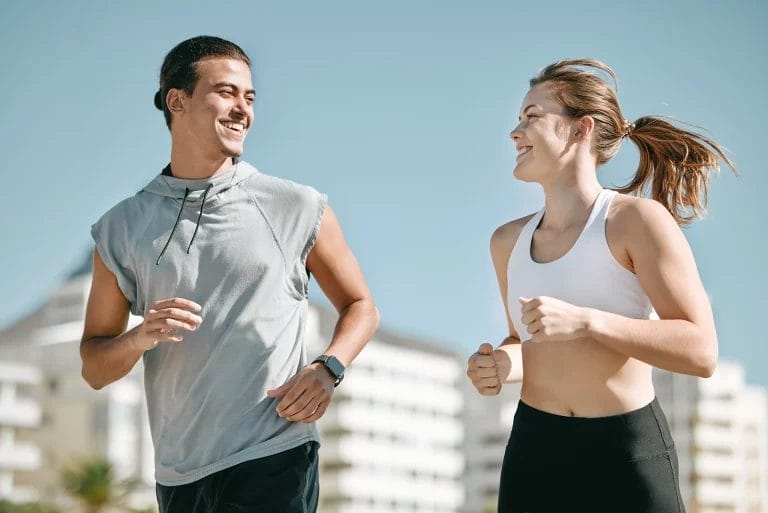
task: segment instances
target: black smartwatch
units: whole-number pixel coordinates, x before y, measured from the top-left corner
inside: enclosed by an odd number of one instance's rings
[[[321,363],[335,380],[334,387],[338,386],[344,377],[345,366],[334,356],[330,355],[320,355],[311,363]]]

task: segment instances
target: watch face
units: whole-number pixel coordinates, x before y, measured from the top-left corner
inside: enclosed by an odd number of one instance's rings
[[[332,356],[330,356],[324,361],[327,366],[335,376],[339,377],[343,376],[344,370],[344,366],[340,363],[338,359]]]

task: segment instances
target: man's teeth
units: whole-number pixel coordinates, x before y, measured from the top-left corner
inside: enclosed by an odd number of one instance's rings
[[[532,149],[532,146],[525,146],[527,147],[523,147],[519,152],[518,155],[522,155],[528,152]]]
[[[244,129],[244,125],[240,123],[224,122],[222,122],[222,125],[230,129],[232,129],[238,131],[243,131]]]

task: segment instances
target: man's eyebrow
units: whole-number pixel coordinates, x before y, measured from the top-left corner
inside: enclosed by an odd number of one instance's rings
[[[539,105],[535,104],[531,104],[527,106],[523,109],[523,113],[524,115],[527,111],[529,109],[533,107],[537,107]],[[518,116],[518,120],[521,120],[521,116]]]
[[[239,90],[238,86],[232,83],[226,82],[218,82],[213,85],[214,88],[228,87],[233,89],[234,90]],[[245,91],[245,94],[251,94],[251,95],[255,94],[255,90],[253,89],[249,89]]]

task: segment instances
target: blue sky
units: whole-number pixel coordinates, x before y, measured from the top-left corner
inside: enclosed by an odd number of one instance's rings
[[[540,208],[541,190],[513,180],[514,148],[505,136],[514,125],[528,79],[552,60],[591,56],[606,61],[618,73],[620,101],[628,119],[648,114],[669,115],[704,127],[729,150],[741,173],[738,178],[726,171],[712,182],[709,217],[686,231],[717,317],[721,357],[743,362],[749,381],[768,385],[764,256],[768,176],[761,151],[767,115],[768,3],[743,1],[720,10],[693,2],[491,2],[216,2],[14,2],[0,3],[0,90],[7,100],[0,112],[0,152],[2,156],[0,200],[0,327],[35,307],[84,257],[89,249],[89,225],[111,206],[149,181],[169,159],[169,137],[161,115],[151,104],[163,55],[179,41],[198,34],[218,35],[238,42],[251,56],[257,94],[255,123],[243,156],[263,172],[303,182],[327,193],[380,306],[385,326],[438,341],[466,353],[481,341],[500,341],[506,326],[488,252],[488,238],[497,225]],[[628,142],[599,175],[606,186],[623,184],[635,169],[638,154]]]

